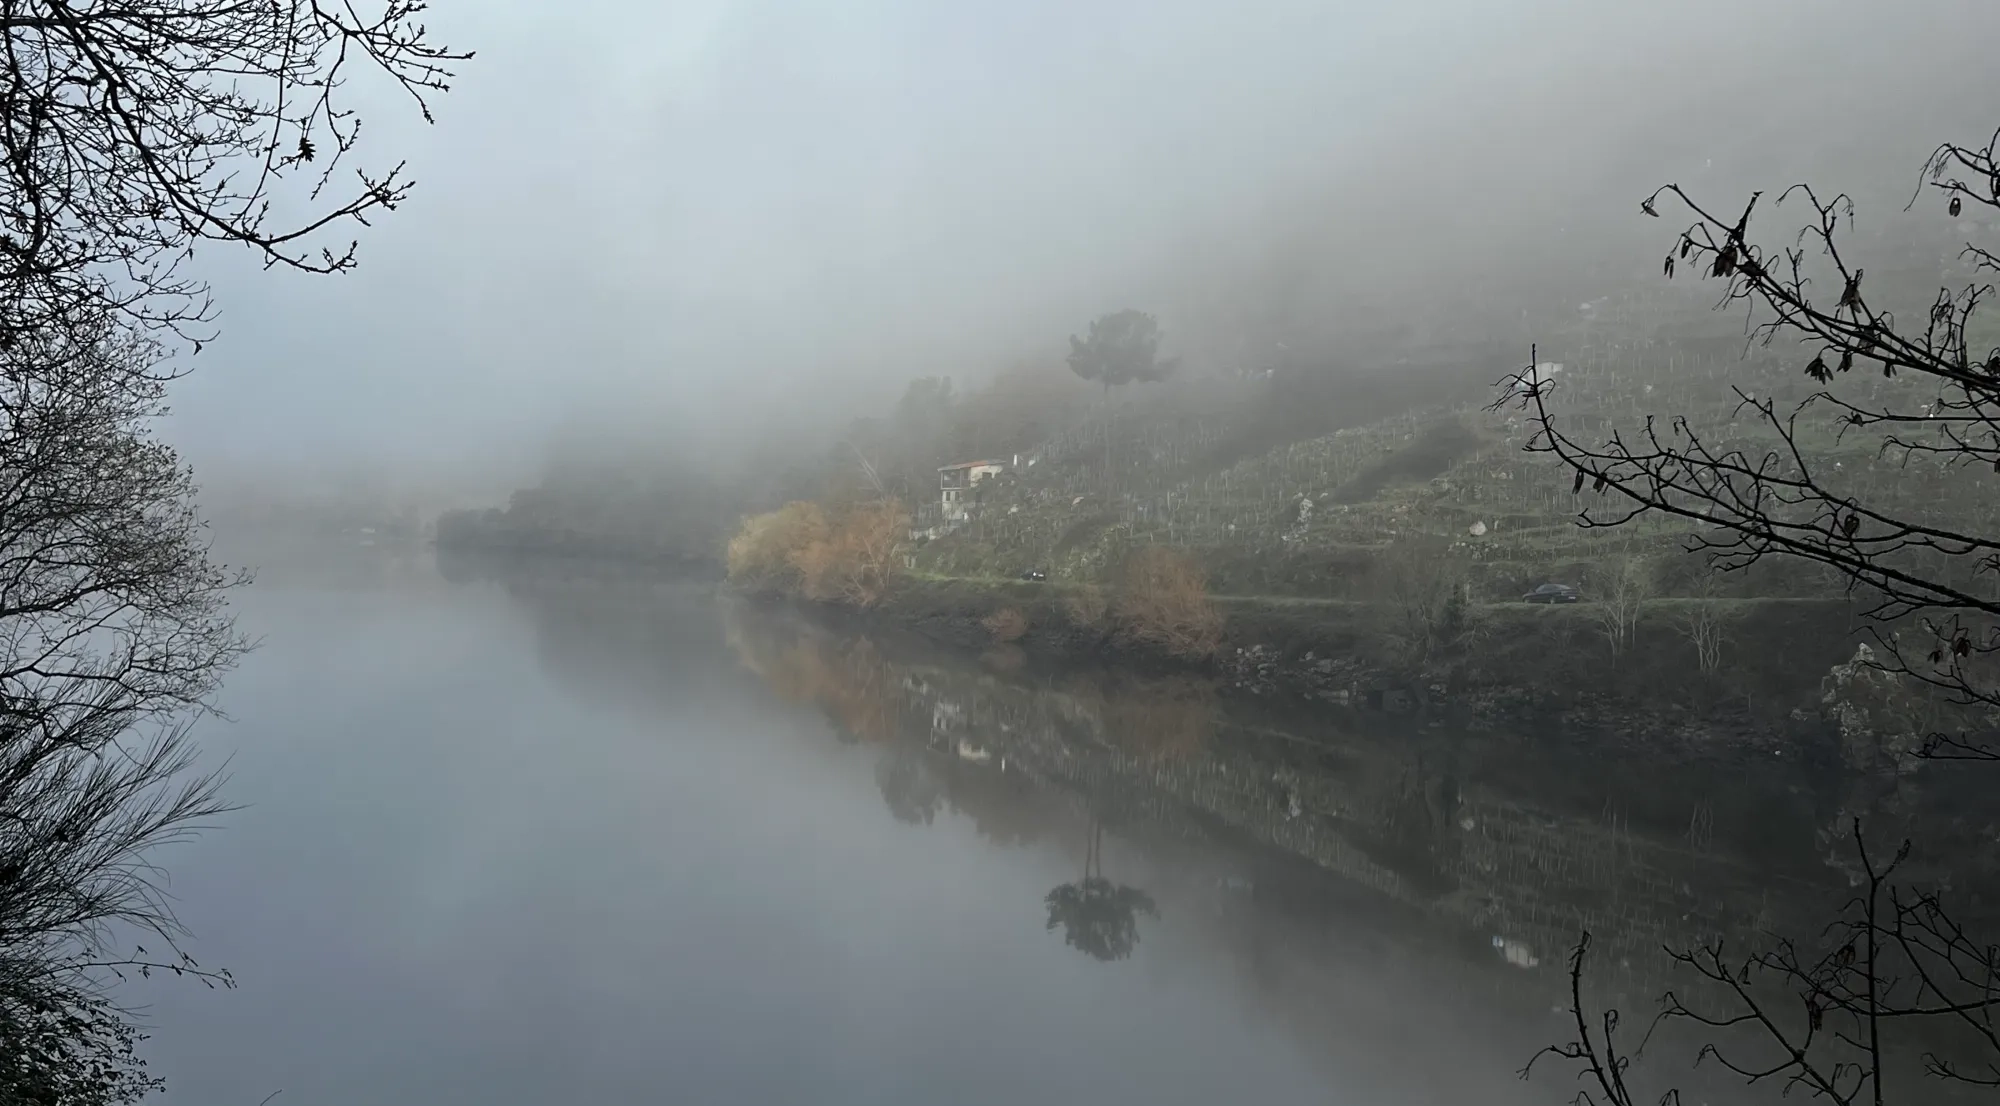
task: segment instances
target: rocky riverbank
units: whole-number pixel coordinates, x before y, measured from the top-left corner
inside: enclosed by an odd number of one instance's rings
[[[1210,656],[1177,658],[1132,642],[1104,624],[1081,621],[1076,589],[1058,583],[913,577],[900,581],[883,602],[865,612],[829,604],[807,604],[820,619],[873,635],[891,631],[1007,666],[1059,672],[1084,667],[1185,675],[1213,682],[1219,693],[1289,712],[1318,706],[1413,716],[1420,723],[1607,740],[1689,757],[1759,755],[1881,764],[1908,760],[1924,721],[1894,680],[1856,664],[1857,638],[1866,635],[1838,604],[1777,600],[1732,603],[1725,662],[1704,672],[1677,628],[1673,600],[1642,616],[1630,646],[1614,659],[1587,603],[1571,607],[1489,606],[1474,609],[1465,639],[1440,655],[1412,658],[1396,612],[1388,604],[1224,597],[1222,641]],[[580,575],[716,575],[712,566],[536,557],[543,570]],[[457,555],[439,560],[449,576],[480,575],[517,555]]]
[[[910,580],[870,612],[827,612],[845,622],[906,629],[945,646],[1055,668],[1081,663],[1187,673],[1215,680],[1224,694],[1294,707],[1311,704],[1410,714],[1474,728],[1565,730],[1705,756],[1725,747],[1777,756],[1859,755],[1872,738],[1860,731],[1889,720],[1879,703],[1870,721],[1842,728],[1839,696],[1829,691],[1831,671],[1853,658],[1855,633],[1837,605],[1774,601],[1739,606],[1726,663],[1704,672],[1673,628],[1671,607],[1641,619],[1632,646],[1613,658],[1586,605],[1575,607],[1489,607],[1476,612],[1477,633],[1447,655],[1411,659],[1393,613],[1380,604],[1227,599],[1222,643],[1211,657],[1169,657],[1077,620],[1071,590],[1044,582],[925,579]]]

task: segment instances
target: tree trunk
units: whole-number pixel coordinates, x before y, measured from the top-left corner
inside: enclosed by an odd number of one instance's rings
[[[1105,426],[1104,435],[1105,449],[1104,470],[1107,502],[1109,500],[1113,487],[1112,452],[1112,426],[1114,419],[1114,412],[1109,398],[1110,384],[1105,381],[1103,388],[1105,415]]]

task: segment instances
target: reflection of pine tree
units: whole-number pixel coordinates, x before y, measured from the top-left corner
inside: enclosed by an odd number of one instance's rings
[[[1155,901],[1142,890],[1113,883],[1101,875],[1102,828],[1093,815],[1088,838],[1083,879],[1053,888],[1044,899],[1048,910],[1047,929],[1063,928],[1066,944],[1103,962],[1128,958],[1139,942],[1137,915],[1159,916]]]
[[[1464,839],[1456,823],[1459,803],[1458,783],[1448,761],[1442,769],[1419,752],[1389,788],[1382,811],[1381,836],[1382,858],[1396,868],[1405,879],[1431,893],[1444,894],[1456,888],[1455,864]]]

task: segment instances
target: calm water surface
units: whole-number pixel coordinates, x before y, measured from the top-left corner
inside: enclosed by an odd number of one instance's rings
[[[1688,767],[1689,777],[1416,720],[1318,712],[1298,719],[1226,703],[1196,681],[1039,671],[1016,655],[952,658],[908,641],[858,638],[723,600],[701,586],[524,579],[450,583],[426,561],[382,562],[345,572],[271,573],[244,598],[243,619],[265,643],[227,686],[229,720],[203,729],[245,809],[165,859],[197,959],[235,972],[236,992],[154,981],[134,991],[156,1033],[148,1048],[172,1103],[481,1103],[1554,1103],[1575,1089],[1560,1077],[1524,1084],[1513,1074],[1538,1046],[1560,1037],[1563,946],[1584,923],[1598,930],[1607,995],[1651,996],[1660,980],[1646,952],[1679,935],[1782,923],[1789,904],[1843,883],[1826,831],[1855,800],[1810,765]]]

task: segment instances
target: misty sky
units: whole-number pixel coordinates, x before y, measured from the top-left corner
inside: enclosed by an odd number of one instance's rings
[[[418,193],[364,239],[361,271],[334,279],[268,273],[211,248],[224,332],[176,396],[171,437],[207,470],[276,473],[335,462],[514,478],[530,472],[549,433],[564,425],[619,423],[706,446],[875,405],[917,373],[975,377],[1015,359],[1052,356],[1095,312],[1130,305],[1159,311],[1170,331],[1198,346],[1203,306],[1242,296],[1285,297],[1290,312],[1336,318],[1342,297],[1395,296],[1411,281],[1564,280],[1586,256],[1647,271],[1670,229],[1637,218],[1637,196],[1652,184],[1706,173],[1725,190],[1786,183],[1763,174],[1914,168],[1932,144],[1990,119],[2000,81],[1978,57],[2000,30],[2000,7],[1980,0],[1756,0],[1353,3],[1301,0],[692,0],[666,5],[634,0],[437,0],[430,19],[439,39],[478,50],[428,129],[378,88],[365,98],[373,164],[407,155]]]

